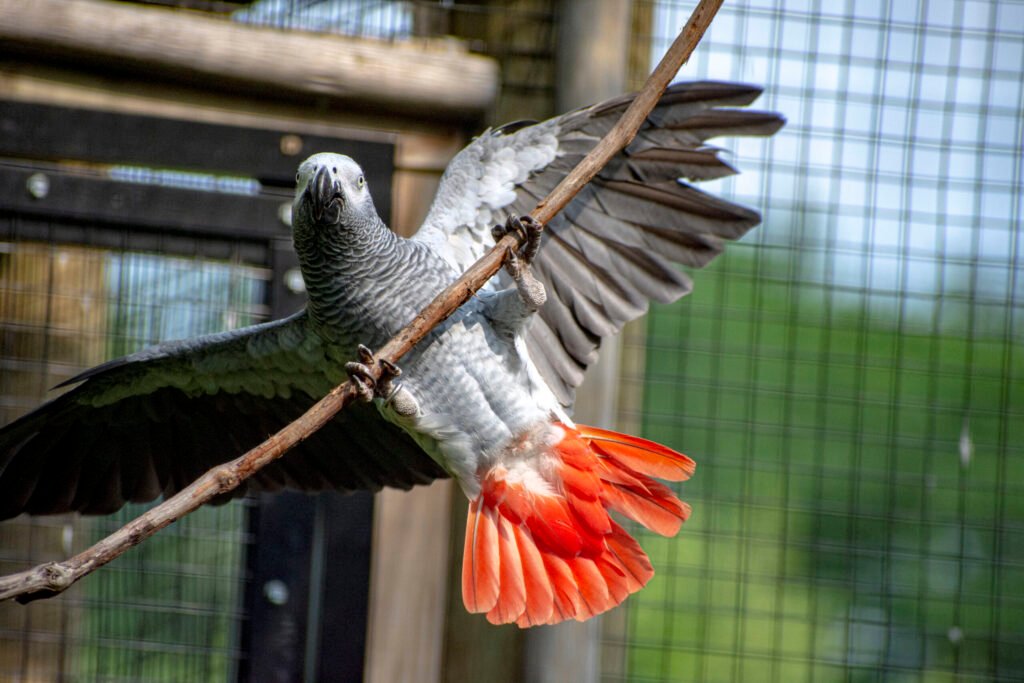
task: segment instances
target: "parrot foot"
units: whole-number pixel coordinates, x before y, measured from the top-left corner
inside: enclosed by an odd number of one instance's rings
[[[544,226],[528,215],[523,216],[509,215],[505,225],[497,225],[491,230],[496,242],[509,233],[515,231],[525,235],[525,243],[520,252],[509,248],[505,260],[505,269],[516,283],[520,295],[529,310],[534,311],[540,308],[546,300],[546,292],[543,284],[533,276],[530,266],[539,249],[540,241]]]
[[[398,414],[407,417],[416,415],[419,411],[419,406],[412,394],[400,384],[393,381],[403,373],[399,367],[386,359],[377,359],[369,348],[361,344],[357,348],[359,362],[348,362],[345,366],[345,370],[356,387],[360,399],[366,402],[370,402],[379,397]],[[382,368],[379,380],[374,380],[370,369],[378,362]]]
[[[346,362],[345,367],[346,372],[356,388],[359,398],[366,403],[374,399],[377,382],[372,375],[371,368],[375,362],[374,353],[367,347],[361,344],[356,348],[360,362]]]
[[[366,402],[372,401],[377,396],[386,398],[392,391],[391,381],[402,373],[396,365],[385,359],[378,360],[370,349],[361,343],[357,348],[359,362],[349,362],[345,364],[345,370],[355,385],[360,396]],[[380,379],[375,380],[370,368],[379,363],[381,367]]]
[[[506,235],[515,232],[523,237],[523,245],[519,255],[527,266],[532,262],[539,250],[544,225],[529,215],[518,216],[510,213],[504,225],[496,225],[492,230],[492,235],[496,242]]]

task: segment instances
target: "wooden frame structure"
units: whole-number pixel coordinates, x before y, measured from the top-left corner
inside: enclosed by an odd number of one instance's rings
[[[0,98],[51,102],[97,110],[142,113],[188,121],[250,125],[288,131],[299,125],[308,132],[388,141],[395,144],[391,226],[406,235],[419,224],[444,166],[478,124],[497,93],[497,66],[488,59],[463,52],[453,41],[425,41],[403,45],[245,26],[198,14],[87,0],[42,0],[27,7],[13,0],[0,0],[0,51],[14,58],[0,70]],[[564,625],[538,639],[490,630],[460,629],[450,558],[459,556],[449,535],[453,496],[450,482],[407,493],[387,491],[378,496],[374,512],[373,574],[365,681],[438,680],[477,670],[486,657],[470,663],[464,651],[488,651],[528,662],[526,671],[549,680],[594,680],[598,670],[600,623]],[[579,43],[612,32],[615,46],[628,45],[630,2],[603,0],[586,12],[571,12],[560,36],[563,62],[576,62],[586,51]],[[565,70],[559,87],[576,92],[579,105],[624,91],[623,69],[606,60],[592,70],[601,72],[598,91],[584,68]],[[615,382],[617,365],[612,361],[587,383],[592,387]],[[611,425],[612,403],[594,408],[581,407],[581,412],[597,410],[591,420]],[[281,148],[301,144],[303,135],[283,134]],[[521,672],[513,665],[494,680],[513,680]],[[445,636],[456,630],[469,640],[451,643]],[[613,397],[614,388],[597,390]]]
[[[88,0],[42,0],[30,4],[0,0],[0,100],[17,104],[20,117],[43,126],[54,106],[76,110],[83,126],[102,125],[116,115],[141,115],[166,128],[180,158],[195,162],[205,154],[216,155],[217,142],[194,134],[206,126],[246,126],[265,129],[269,144],[255,146],[277,151],[295,165],[319,145],[316,139],[341,138],[393,144],[391,195],[391,224],[399,233],[411,234],[427,210],[441,172],[472,131],[478,128],[498,89],[498,66],[487,58],[468,54],[451,41],[423,41],[404,45],[247,26],[201,14]],[[374,506],[365,681],[441,680],[450,569],[448,534],[452,496],[450,481],[407,493],[392,490],[377,497]],[[60,179],[65,196],[75,197],[67,212],[114,211],[104,204],[103,180],[83,176]],[[250,214],[255,230],[275,230],[277,206],[258,208],[269,199],[240,197],[234,210]],[[153,151],[131,149],[138,141],[125,131],[124,137],[113,136],[100,152],[111,162],[128,163]],[[145,223],[146,187],[115,208],[121,221]],[[32,210],[32,197],[16,191],[2,201],[12,209]],[[36,135],[32,155],[55,158],[74,156],[66,150],[41,150]],[[11,135],[4,155],[20,155],[18,135]],[[8,178],[11,188],[25,188],[25,178]],[[18,174],[10,168],[0,168],[0,175]],[[41,118],[24,114],[35,107]]]

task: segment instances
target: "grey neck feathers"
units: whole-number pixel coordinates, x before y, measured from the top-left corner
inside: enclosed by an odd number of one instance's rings
[[[401,269],[404,240],[393,233],[373,211],[367,216],[335,226],[315,226],[309,229],[295,231],[294,240],[302,271],[309,300],[308,308],[311,319],[319,327],[326,330],[335,329],[376,298],[386,289],[389,280],[395,278]]]

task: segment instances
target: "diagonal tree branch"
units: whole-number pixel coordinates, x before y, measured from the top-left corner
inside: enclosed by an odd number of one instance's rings
[[[0,578],[0,600],[13,599],[23,603],[56,595],[78,580],[217,496],[232,490],[254,473],[281,456],[320,428],[357,397],[355,386],[349,381],[333,390],[295,421],[240,457],[211,469],[190,485],[84,551],[63,562],[51,562]],[[613,128],[551,193],[539,203],[531,214],[538,222],[547,223],[620,151],[631,141],[673,77],[690,56],[724,0],[701,0],[679,35],[638,94]],[[471,297],[500,269],[508,249],[520,246],[519,236],[511,233],[504,237],[457,280],[443,291],[401,331],[376,353],[376,359],[396,362]],[[380,362],[371,369],[374,379],[380,379]]]

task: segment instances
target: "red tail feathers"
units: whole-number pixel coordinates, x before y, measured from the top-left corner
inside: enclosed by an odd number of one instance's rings
[[[488,620],[495,624],[515,622],[521,627],[555,623],[572,618],[581,621],[616,606],[647,583],[655,572],[640,545],[608,515],[612,509],[664,536],[675,535],[691,510],[653,476],[673,481],[687,480],[696,467],[690,458],[651,441],[581,425],[577,430],[556,424],[565,433],[561,440],[537,454],[498,462],[485,474],[480,495],[471,502],[467,523],[463,569],[463,600],[469,612],[486,612]]]

